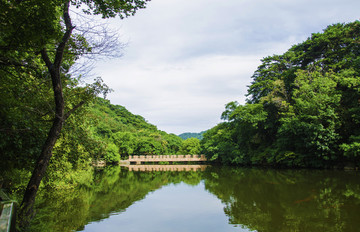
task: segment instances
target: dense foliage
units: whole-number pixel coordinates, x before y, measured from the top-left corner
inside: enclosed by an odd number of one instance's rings
[[[93,15],[100,15],[104,18],[119,16],[123,18],[135,14],[137,10],[144,8],[147,0],[112,0],[108,1],[76,0],[36,0],[32,1],[0,0],[0,27],[1,31],[0,38],[1,111],[0,113],[1,149],[5,154],[3,158],[14,167],[25,166],[34,168],[25,191],[19,215],[21,229],[25,229],[31,220],[36,194],[53,156],[55,146],[61,144],[58,140],[64,127],[65,122],[70,120],[70,116],[93,98],[100,93],[106,93],[109,89],[98,80],[91,85],[79,85],[79,80],[82,75],[75,75],[71,70],[72,66],[84,55],[101,53],[106,54],[116,46],[116,40],[107,38],[107,32],[89,24],[84,27],[73,23],[70,8],[81,8],[84,14]],[[76,148],[84,150],[83,154],[87,154],[90,148],[81,144],[81,135],[83,128],[76,128],[70,132],[68,137],[63,140],[66,144],[80,145]],[[76,166],[82,166],[82,161],[86,159],[86,155],[78,157],[70,155],[64,159],[64,154],[60,153],[56,160],[67,166],[76,162]],[[75,144],[70,139],[80,138]],[[65,147],[60,145],[61,149]]]
[[[130,113],[125,107],[117,105],[113,105],[107,100],[98,97],[95,102],[89,106],[89,113],[85,120],[91,121],[90,130],[94,138],[103,142],[105,148],[105,152],[97,158],[109,162],[115,162],[119,161],[121,157],[125,158],[130,155],[154,155],[177,154],[182,146],[183,142],[181,138],[173,134],[168,134],[165,132],[158,130],[156,126],[150,124],[141,116]]]
[[[92,84],[86,84],[81,80],[86,73],[80,71],[76,72],[73,67],[81,57],[100,55],[114,55],[113,50],[118,50],[117,43],[104,28],[80,21],[73,22],[71,17],[75,8],[81,8],[85,15],[100,15],[104,18],[119,16],[123,18],[135,14],[137,10],[145,8],[147,0],[126,1],[114,0],[107,1],[61,0],[53,0],[49,1],[39,0],[30,1],[2,0],[0,4],[0,27],[1,31],[0,40],[0,150],[2,162],[0,164],[1,176],[20,170],[29,171],[33,169],[32,186],[38,186],[50,160],[50,168],[47,172],[48,178],[59,173],[75,169],[87,169],[89,161],[106,156],[117,149],[111,144],[103,141],[94,135],[91,130],[95,125],[89,118],[89,104],[100,94],[106,95],[109,89],[98,77]],[[36,190],[30,190],[32,195],[36,195]]]
[[[304,42],[292,47],[282,55],[275,55],[264,58],[253,76],[253,80],[248,90],[248,102],[244,105],[240,105],[236,102],[227,103],[226,109],[222,116],[223,122],[206,132],[202,141],[204,151],[210,159],[227,164],[261,165],[311,167],[355,166],[360,164],[360,78],[360,21],[346,24],[337,24],[329,26],[321,33],[315,33]]]
[[[188,138],[182,142],[182,145],[180,149],[180,153],[182,154],[199,155],[201,149],[200,140],[196,138]]]
[[[132,114],[125,107],[111,104],[110,101],[99,97],[75,113],[66,123],[63,131],[54,148],[51,164],[47,173],[46,184],[55,186],[59,185],[63,186],[81,183],[84,181],[78,179],[81,173],[87,172],[92,161],[104,160],[108,163],[114,163],[126,158],[130,155],[145,155],[149,154],[153,155],[176,154],[199,154],[200,148],[200,143],[198,139],[194,139],[183,140],[178,136],[158,130],[157,127],[149,123],[141,116]],[[20,102],[16,112],[17,119],[21,117],[21,122],[31,125],[36,123],[37,127],[29,127],[24,130],[13,125],[13,129],[7,133],[20,134],[15,137],[5,137],[2,141],[0,148],[2,153],[6,158],[1,164],[2,173],[9,172],[17,173],[19,169],[23,169],[31,171],[31,163],[35,162],[37,152],[29,153],[33,150],[38,151],[41,147],[41,142],[46,137],[45,133],[41,134],[39,131],[46,131],[47,124],[42,122],[36,115],[28,116],[28,111],[20,108],[21,104],[25,104],[25,102]],[[15,123],[8,118],[3,117],[2,123]],[[22,133],[27,133],[32,136],[22,136]],[[5,114],[9,118],[11,114]]]

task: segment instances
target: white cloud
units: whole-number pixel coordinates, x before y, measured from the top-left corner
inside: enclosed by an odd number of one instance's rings
[[[132,112],[142,115],[152,123],[159,126],[159,129],[165,130],[171,132],[178,133],[184,130],[198,131],[207,129],[213,126],[219,121],[219,117],[227,102],[238,99],[243,102],[246,91],[246,87],[250,82],[250,77],[253,71],[260,63],[258,57],[248,56],[249,57],[231,56],[209,56],[207,57],[197,57],[179,62],[166,64],[148,63],[148,64],[132,62],[129,64],[119,61],[117,68],[113,68],[114,62],[103,66],[103,72],[106,82],[110,83],[115,92],[109,96],[112,101],[125,106]],[[197,121],[197,125],[191,125],[191,118]],[[171,126],[169,122],[179,122]],[[161,125],[167,124],[166,128]],[[180,128],[179,123],[183,122]],[[167,129],[170,125],[172,129]]]
[[[303,41],[314,32],[319,32],[328,25],[338,22],[348,22],[357,19],[360,0],[277,0],[272,1],[258,0],[196,0],[192,1],[174,0],[153,0],[148,3],[148,8],[140,11],[135,16],[121,21],[112,19],[112,26],[118,29],[125,42],[129,41],[123,58],[98,63],[96,71],[115,92],[109,96],[112,103],[123,105],[133,113],[142,115],[151,123],[168,132],[179,133],[190,131],[196,132],[208,129],[217,123],[226,103],[235,100],[242,102],[253,73],[264,56],[283,53],[292,45]]]

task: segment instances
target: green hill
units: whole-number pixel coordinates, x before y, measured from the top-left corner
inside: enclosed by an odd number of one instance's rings
[[[203,131],[199,133],[194,133],[188,132],[180,134],[179,137],[183,139],[184,140],[188,139],[189,138],[199,138],[197,139],[202,140],[203,138],[203,134],[207,131]]]
[[[106,143],[106,154],[102,158],[109,161],[119,161],[119,156],[138,155],[151,155],[176,154],[180,150],[182,143],[182,139],[174,134],[169,134],[163,131],[158,130],[157,127],[149,123],[141,116],[132,114],[123,106],[110,104],[110,101],[101,98],[97,98],[95,102],[89,108],[89,115],[91,119],[91,124],[90,128],[95,138],[99,139]]]

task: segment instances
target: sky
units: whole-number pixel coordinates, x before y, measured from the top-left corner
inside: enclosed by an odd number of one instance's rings
[[[116,30],[125,46],[122,51],[122,57],[98,61],[95,66],[94,73],[102,78],[107,85],[115,91],[106,96],[113,104],[125,106],[130,112],[143,116],[148,122],[169,133],[180,134],[186,132],[199,132],[212,128],[221,121],[220,117],[227,103],[234,101],[244,104],[246,97],[247,87],[251,82],[251,76],[261,63],[261,59],[267,56],[284,53],[293,45],[303,42],[313,33],[320,32],[330,24],[351,22],[360,19],[360,0],[190,0],[151,0],[145,9],[139,10],[136,15],[122,20],[117,18],[109,21],[110,27]]]

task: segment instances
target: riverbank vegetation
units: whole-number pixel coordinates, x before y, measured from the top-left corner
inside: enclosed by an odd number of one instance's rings
[[[206,132],[202,141],[203,150],[209,159],[223,164],[250,165],[264,165],[294,167],[305,167],[320,168],[329,167],[360,166],[360,92],[360,22],[356,21],[348,24],[336,24],[329,26],[321,33],[314,33],[304,42],[293,46],[282,55],[275,55],[264,58],[252,77],[253,81],[248,89],[246,105],[240,105],[236,102],[229,102],[221,117],[224,121]]]

